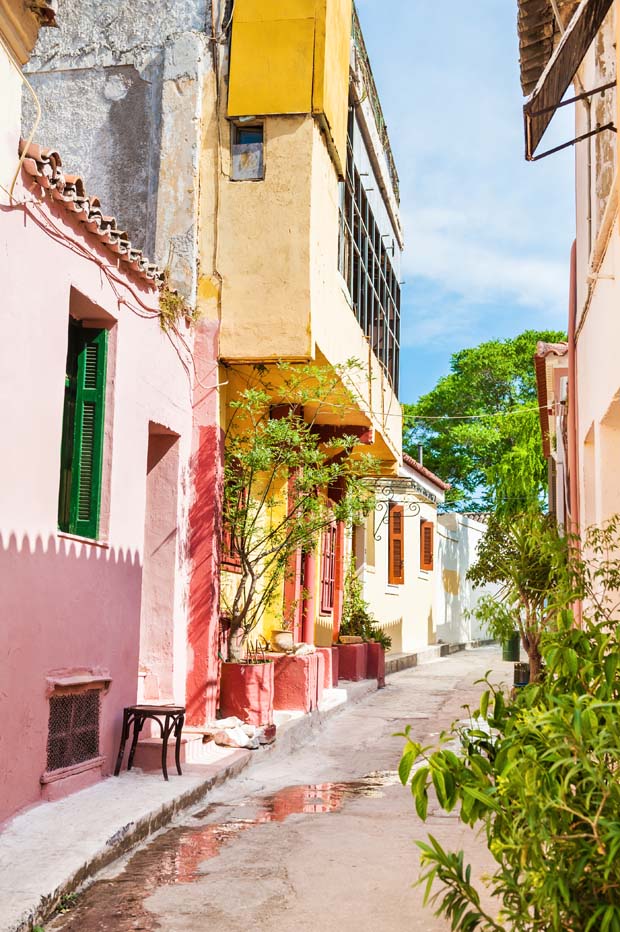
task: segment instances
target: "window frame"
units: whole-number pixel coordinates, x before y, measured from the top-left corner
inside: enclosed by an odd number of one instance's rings
[[[420,519],[420,570],[426,572],[431,572],[434,568],[434,521],[426,519]],[[430,543],[427,547],[428,539],[430,537]],[[428,550],[430,550],[430,557],[428,557]]]
[[[331,614],[334,608],[335,594],[336,542],[337,538],[337,525],[334,520],[323,531],[321,537],[321,576],[320,587],[321,591],[320,602],[320,614],[325,615]]]
[[[397,502],[390,502],[388,516],[388,585],[405,585],[405,561],[404,506]]]

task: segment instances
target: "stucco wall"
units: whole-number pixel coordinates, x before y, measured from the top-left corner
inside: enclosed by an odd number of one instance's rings
[[[380,494],[376,511],[369,516],[369,524],[363,543],[363,560],[361,571],[364,587],[364,597],[379,623],[393,639],[392,650],[396,652],[408,652],[423,648],[436,641],[435,578],[438,572],[437,549],[437,506],[430,501],[421,499],[417,493],[407,493],[406,497],[395,494],[394,501],[404,505],[404,585],[389,584],[388,565],[388,530],[387,515],[388,501]],[[434,525],[434,568],[430,571],[421,570],[420,547],[420,521],[432,521]],[[401,475],[411,478],[442,501],[442,492],[407,466],[403,466]],[[361,537],[357,543],[358,564],[362,549]],[[414,505],[419,504],[419,513],[409,508],[409,502]]]
[[[489,635],[474,617],[467,617],[482,596],[494,592],[493,587],[483,587],[475,589],[466,577],[467,571],[475,561],[477,548],[486,528],[484,524],[456,513],[439,515],[437,533],[437,571],[435,580],[436,592],[436,625],[437,639],[447,643],[462,643],[480,639],[488,639]]]
[[[0,752],[5,763],[0,819],[41,797],[40,778],[45,769],[48,719],[47,678],[56,673],[99,673],[112,681],[102,701],[101,752],[105,757],[104,774],[113,766],[123,706],[136,700],[142,602],[149,424],[156,424],[179,436],[178,489],[187,490],[191,436],[191,384],[181,358],[184,351],[162,332],[156,315],[147,320],[119,301],[119,297],[145,314],[138,301],[156,311],[156,294],[136,278],[116,284],[116,294],[101,268],[110,268],[110,253],[93,245],[83,227],[67,219],[66,212],[44,206],[17,207],[3,214],[0,229],[0,274],[3,284],[3,321],[7,338],[0,347],[0,419],[12,452],[0,462],[0,596],[3,620],[0,651],[2,720]],[[59,470],[69,310],[109,326],[108,384],[103,469],[102,539],[96,544],[72,539],[57,532]],[[180,492],[175,519],[164,528],[174,541],[176,573],[170,580],[170,605],[175,624],[184,631],[187,578],[184,549],[187,501]],[[175,699],[183,701],[185,650],[175,653]],[[51,224],[93,258],[77,254],[46,232]],[[168,493],[176,493],[170,476]]]
[[[36,142],[59,149],[67,171],[83,175],[88,190],[100,196],[105,210],[127,225],[134,242],[162,265],[170,263],[173,281],[190,299],[195,300],[197,252],[196,237],[201,100],[203,76],[212,69],[208,38],[211,31],[209,0],[167,0],[156,4],[143,0],[121,5],[115,0],[60,0],[58,18],[62,28],[42,32],[29,67],[30,78],[42,104],[42,118],[36,134]],[[33,103],[24,93],[24,126],[32,125]]]
[[[219,216],[220,234],[218,268],[222,278],[222,317],[220,343],[221,355],[226,360],[275,360],[289,358],[305,359],[312,355],[310,332],[310,251],[312,154],[314,122],[310,116],[269,117],[265,121],[265,177],[263,181],[222,181]],[[225,180],[230,171],[230,140],[227,123],[223,122],[222,141]]]

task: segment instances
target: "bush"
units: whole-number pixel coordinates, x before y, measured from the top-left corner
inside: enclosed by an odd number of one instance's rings
[[[558,611],[554,630],[543,633],[540,644],[545,673],[540,682],[520,690],[512,700],[489,682],[468,727],[453,728],[450,736],[459,736],[462,753],[458,756],[445,748],[433,751],[407,739],[400,765],[401,782],[410,783],[418,815],[425,820],[431,785],[443,810],[450,811],[460,804],[460,819],[468,825],[482,827],[497,868],[487,882],[498,903],[498,916],[485,912],[462,852],[448,852],[430,835],[428,842],[419,842],[427,902],[450,921],[453,932],[506,932],[537,932],[544,929],[554,932],[619,932],[620,922],[620,644],[614,620],[620,571],[617,518],[606,529],[590,531],[585,546],[589,563],[575,561],[573,577],[583,588],[588,616],[579,628],[570,609]]]

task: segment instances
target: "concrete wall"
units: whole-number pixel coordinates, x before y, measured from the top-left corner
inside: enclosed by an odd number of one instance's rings
[[[143,0],[123,5],[114,0],[60,0],[58,18],[61,28],[42,33],[29,67],[30,79],[42,103],[42,118],[34,141],[59,149],[67,171],[83,174],[87,189],[100,197],[105,211],[127,226],[133,241],[164,267],[170,262],[172,281],[194,302],[196,294],[198,181],[197,172],[201,146],[200,125],[203,79],[212,68],[208,37],[211,31],[209,0],[165,0],[156,4]],[[33,103],[24,93],[24,129],[32,125]]]
[[[41,798],[40,779],[45,772],[49,692],[54,678],[95,676],[110,683],[101,705],[101,766],[54,785],[54,794],[75,788],[113,768],[123,707],[136,700],[141,632],[141,606],[151,604],[164,585],[168,609],[182,637],[165,658],[173,677],[161,682],[160,696],[184,701],[187,564],[185,552],[192,422],[192,395],[185,347],[161,331],[157,314],[158,294],[135,276],[124,277],[110,261],[110,253],[64,211],[40,202],[34,189],[27,194],[31,205],[3,212],[0,222],[0,278],[3,290],[3,320],[6,338],[0,347],[0,420],[11,451],[0,463],[0,597],[3,618],[0,653],[1,706],[0,754],[4,763],[0,819]],[[101,532],[99,541],[76,539],[57,531],[59,472],[69,313],[109,328]],[[149,472],[149,436],[154,426],[175,440],[178,460],[160,479],[160,497],[174,507],[159,528],[147,519],[147,476]],[[144,573],[145,561],[162,545],[166,547],[167,576]],[[147,629],[153,620],[148,612],[142,615],[143,639],[149,640]],[[22,201],[27,193],[20,185],[15,194]],[[153,658],[145,651],[147,667]]]
[[[437,572],[435,577],[436,595],[436,632],[438,640],[447,643],[461,643],[481,639],[487,639],[489,635],[474,617],[468,617],[481,597],[495,591],[493,587],[474,588],[466,578],[467,571],[476,559],[477,547],[486,529],[486,524],[457,513],[439,514],[438,523]]]

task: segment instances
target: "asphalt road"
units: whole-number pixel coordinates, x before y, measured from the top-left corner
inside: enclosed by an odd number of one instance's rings
[[[176,932],[255,932],[380,932],[448,930],[450,925],[422,906],[422,890],[412,885],[420,872],[416,841],[430,832],[451,849],[464,847],[478,876],[492,865],[483,842],[459,822],[457,815],[445,815],[431,805],[426,825],[417,818],[410,793],[397,782],[396,772],[403,740],[392,735],[411,723],[414,737],[429,744],[455,720],[464,718],[463,704],[475,704],[481,687],[473,682],[492,668],[494,681],[508,681],[512,671],[494,647],[461,653],[390,677],[386,688],[331,719],[314,739],[287,757],[266,757],[241,776],[211,793],[204,804],[97,878],[69,910],[45,927],[56,932],[129,932],[133,930]]]

